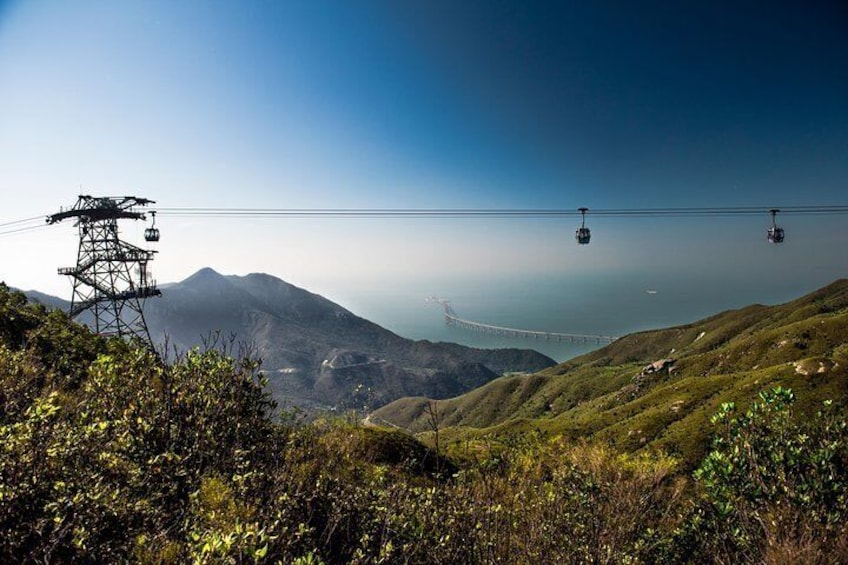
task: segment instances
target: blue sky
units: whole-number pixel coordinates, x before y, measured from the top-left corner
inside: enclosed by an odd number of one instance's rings
[[[61,2],[0,0],[0,188],[4,196],[0,223],[54,212],[81,193],[145,195],[165,207],[358,207],[611,208],[681,206],[773,206],[846,204],[848,179],[848,8],[843,2],[511,2],[489,1],[434,2],[71,0]],[[155,270],[160,281],[175,281],[208,264],[225,273],[268,272],[321,292],[375,280],[405,282],[449,272],[484,277],[517,272],[534,274],[583,269],[614,273],[640,268],[728,273],[754,281],[763,274],[793,277],[805,289],[846,274],[846,217],[786,217],[787,241],[779,250],[766,247],[763,235],[769,217],[759,219],[643,220],[590,219],[596,237],[586,249],[573,244],[573,222],[560,220],[221,220],[160,218],[163,237]],[[14,285],[65,294],[70,286],[54,270],[75,260],[74,228],[63,226],[0,238],[0,278]]]

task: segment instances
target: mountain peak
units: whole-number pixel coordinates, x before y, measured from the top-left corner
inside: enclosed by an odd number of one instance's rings
[[[184,283],[192,282],[193,283],[204,281],[213,281],[221,279],[225,279],[225,277],[210,267],[204,267],[182,281]]]
[[[186,279],[187,280],[192,279],[196,277],[222,277],[223,275],[211,267],[204,267]]]
[[[212,268],[206,267],[196,272],[173,287],[169,289],[169,293],[173,293],[177,287],[184,289],[199,295],[203,295],[220,297],[225,294],[229,294],[237,290],[230,278],[219,273]]]

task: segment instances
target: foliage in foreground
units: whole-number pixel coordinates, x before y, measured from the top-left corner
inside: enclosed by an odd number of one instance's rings
[[[0,288],[0,562],[289,563],[505,563],[838,562],[848,560],[846,421],[831,405],[803,426],[791,417],[792,393],[781,388],[765,394],[742,416],[728,405],[714,418],[719,430],[712,450],[693,479],[675,471],[676,461],[661,455],[622,455],[602,445],[535,438],[517,441],[495,456],[485,456],[458,469],[404,434],[336,422],[303,425],[275,422],[255,362],[234,359],[217,351],[191,352],[167,366],[150,353],[116,341],[105,341]]]
[[[790,409],[795,400],[792,390],[777,388],[768,393],[761,393],[760,398],[744,415],[733,417],[734,406],[726,403],[712,419],[720,428],[712,449],[695,475],[702,488],[704,514],[695,517],[693,524],[705,526],[699,533],[718,560],[729,563],[765,559],[772,562],[796,562],[800,563],[845,562],[848,557],[848,445],[848,424],[829,401],[809,425],[800,425],[792,419]]]

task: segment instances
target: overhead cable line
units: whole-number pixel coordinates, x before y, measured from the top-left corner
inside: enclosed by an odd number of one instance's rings
[[[671,207],[657,208],[587,208],[567,209],[545,208],[249,208],[163,207],[148,210],[153,221],[143,234],[147,242],[159,241],[159,229],[155,226],[156,214],[175,218],[234,219],[289,218],[534,218],[569,218],[578,216],[582,223],[575,233],[576,242],[585,245],[590,241],[590,231],[586,224],[587,211],[594,218],[678,218],[760,216],[770,212],[773,226],[769,229],[768,241],[778,243],[783,241],[783,230],[775,222],[775,214],[816,216],[848,214],[848,205],[804,205],[766,209],[756,206]],[[80,222],[86,215],[86,210],[70,209],[47,217],[47,223],[34,223],[44,218],[39,216],[0,223],[0,237],[25,233],[46,228],[60,217],[80,216]],[[143,205],[154,204],[151,200],[130,198]],[[136,219],[145,219],[143,214],[136,214]],[[90,195],[79,198],[93,200]]]
[[[38,225],[30,226],[14,228],[15,229],[0,230],[0,237],[10,235],[25,233],[29,232],[38,231],[49,228],[50,226],[44,224]]]
[[[165,207],[155,209],[160,215],[174,217],[259,218],[263,217],[328,218],[513,218],[580,217],[581,211],[568,209],[506,209],[462,208],[458,209],[440,208],[289,208],[224,208]],[[676,208],[593,209],[590,214],[595,217],[687,217],[734,216],[756,216],[768,213],[769,209],[760,207],[682,207]],[[793,206],[780,208],[783,214],[800,215],[827,215],[848,213],[848,205],[824,206]]]
[[[575,240],[582,245],[588,244],[591,238],[590,230],[586,225],[586,214],[589,208],[567,209],[549,209],[421,208],[371,209],[365,208],[207,208],[176,207],[172,208],[161,208],[155,211],[165,216],[188,218],[247,218],[251,219],[268,218],[562,218],[580,216],[581,224],[575,233]],[[752,217],[764,214],[763,208],[750,206],[731,207],[682,207],[615,209],[595,209],[590,212],[595,217],[636,218],[659,217],[665,218],[720,217],[724,218],[745,216]],[[803,205],[790,207],[768,209],[772,219],[772,226],[768,231],[767,241],[778,244],[784,240],[784,230],[775,224],[775,213],[802,215],[835,215],[848,213],[848,205]]]
[[[6,222],[0,223],[0,229],[10,226],[17,225],[29,222],[33,222],[37,220],[41,221],[42,224],[44,220],[44,216],[37,216],[34,217]]]
[[[242,218],[252,219],[269,218],[423,218],[536,218],[538,219],[583,217],[585,229],[585,214],[581,209],[505,208],[283,208],[186,207],[162,207],[153,209],[150,213],[175,218],[207,218],[211,219]],[[724,207],[680,207],[591,209],[591,217],[628,218],[639,218],[656,217],[660,218],[760,216],[770,213],[771,208],[748,206]],[[848,214],[848,205],[802,205],[777,208],[784,215],[797,215],[816,216]],[[47,227],[43,222],[43,215],[0,223],[0,237],[38,230]],[[156,231],[155,226],[151,226],[151,233]]]

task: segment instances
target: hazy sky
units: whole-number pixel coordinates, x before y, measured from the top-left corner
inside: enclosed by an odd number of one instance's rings
[[[263,270],[317,291],[377,281],[390,285],[453,273],[474,276],[638,269],[722,273],[751,280],[787,276],[810,288],[848,273],[848,216],[784,218],[788,241],[778,247],[765,243],[766,209],[775,206],[848,204],[848,6],[844,1],[582,2],[418,1],[0,0],[0,223],[49,214],[74,203],[78,194],[144,196],[164,207],[383,208],[611,208],[685,206],[763,206],[763,218],[629,221],[590,217],[593,243],[579,248],[572,239],[577,220],[504,220],[298,219],[226,220],[159,218],[162,237],[154,271],[160,281],[178,281],[204,265],[234,275]],[[76,232],[67,224],[0,238],[0,278],[15,286],[69,295],[70,285],[55,269],[75,262]],[[138,237],[144,226],[127,226],[127,236]]]

